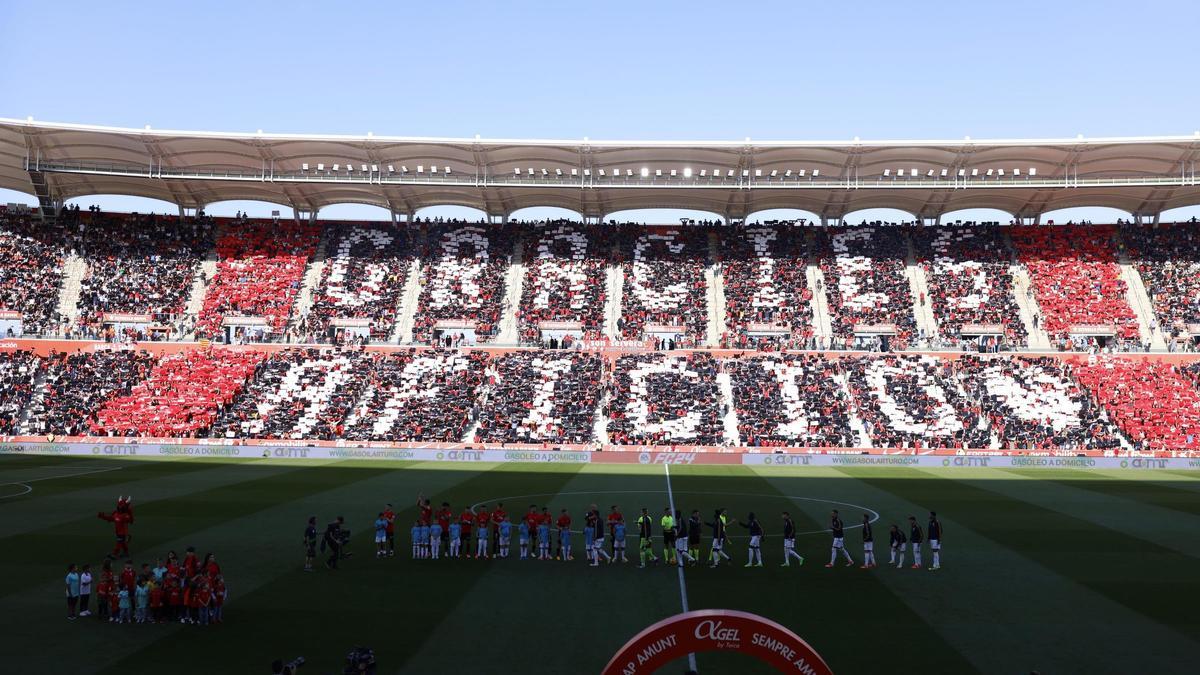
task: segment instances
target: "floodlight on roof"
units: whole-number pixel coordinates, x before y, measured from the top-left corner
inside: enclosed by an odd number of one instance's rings
[[[1013,168],[1012,172],[1014,176],[1020,176],[1021,172],[1019,168]]]
[[[423,165],[419,165],[416,167],[416,171],[419,175],[420,174],[424,172],[424,167]]]
[[[628,177],[632,177],[633,175],[633,170],[631,169],[626,169],[626,176]]]
[[[583,171],[583,175],[586,176],[590,177],[591,175],[591,170],[585,168]]]
[[[389,174],[394,172],[395,171],[394,166],[389,164],[388,166],[387,164],[387,171]]]
[[[998,176],[1002,177],[1003,176],[1005,175],[1004,170],[1003,168],[997,170]]]
[[[373,164],[370,166],[372,172],[378,172],[379,170],[377,165]]]
[[[408,169],[406,165],[401,165],[401,173],[406,174],[408,173]]]
[[[367,172],[368,170],[368,166],[365,164],[361,164],[360,167],[362,172]]]
[[[443,173],[446,174],[450,174],[452,169],[448,166],[444,166],[443,169]]]
[[[994,169],[990,168],[986,170],[986,175],[990,177],[991,176],[994,174]]]
[[[324,171],[325,167],[323,163],[318,163],[317,166],[317,171]]]
[[[606,175],[605,170],[604,168],[598,170],[599,176],[603,177]]]
[[[956,174],[960,177],[965,177],[966,173],[966,169],[960,168]]]
[[[332,167],[332,171],[337,172],[339,169],[340,164],[333,164]]]
[[[578,176],[578,169],[574,168],[573,167],[570,171],[570,175],[573,177]]]
[[[514,170],[514,175],[519,176],[522,170],[518,167],[514,167],[513,172]]]
[[[927,169],[926,177],[933,177],[934,173],[934,169],[929,169],[928,171]]]
[[[820,176],[820,170],[815,168],[812,172],[812,177],[815,178]]]
[[[910,169],[910,171],[909,175],[912,177],[916,177],[919,175],[918,170],[916,167]]]
[[[345,170],[348,172],[353,172],[354,168],[352,162],[347,162],[345,166]]]
[[[1037,175],[1037,171],[1036,167],[1030,167],[1027,173],[1031,176],[1035,176]]]
[[[756,169],[755,172],[755,177],[758,178],[758,177],[762,177],[762,170],[760,169]]]
[[[948,169],[944,168],[940,170],[940,177],[942,178],[946,178],[948,174]]]
[[[642,167],[640,170],[640,176],[643,178],[648,177],[649,173],[649,171],[647,167]]]
[[[806,176],[807,170],[805,169],[802,169],[798,170],[798,177],[802,177],[801,178]]]
[[[529,176],[533,176],[534,174],[534,170],[531,166],[527,169],[527,173]]]
[[[747,169],[743,169],[742,172],[742,178],[749,177],[750,173],[751,172]]]
[[[683,174],[685,178],[691,178],[693,174],[693,172],[691,168],[686,166],[683,170]]]
[[[677,176],[677,172],[675,169],[671,169],[673,170],[670,170],[670,177],[674,178],[675,177]]]
[[[727,172],[726,177],[733,177],[734,175],[734,170],[730,168]]]
[[[543,167],[541,170],[541,174],[544,178],[545,177],[548,175],[548,171],[547,169]]]
[[[979,173],[979,172],[978,168],[973,168],[970,175],[973,177],[977,177]]]
[[[784,175],[785,177],[786,178],[791,177],[792,173],[792,171],[793,170],[789,169],[787,170],[786,170]]]
[[[701,178],[702,177],[706,177],[707,173],[707,170],[705,169],[701,169],[699,174]]]
[[[776,170],[772,170],[770,174],[770,177],[774,178],[775,177],[778,175],[778,171]]]
[[[562,176],[562,172],[561,168],[556,168],[555,173],[555,175],[560,177]]]
[[[301,169],[302,171],[306,172],[309,170],[309,166],[307,163],[303,163]]]
[[[885,169],[883,173],[884,178],[885,177],[889,177],[891,173],[891,170],[889,169]]]
[[[656,169],[655,172],[655,177],[656,177],[660,178],[662,175],[662,173],[661,169]]]

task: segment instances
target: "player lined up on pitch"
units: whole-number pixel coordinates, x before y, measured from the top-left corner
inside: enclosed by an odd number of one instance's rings
[[[531,505],[514,525],[500,502],[490,511],[486,502],[467,507],[456,517],[447,501],[435,512],[429,499],[418,497],[419,514],[411,529],[412,559],[470,558],[475,559],[510,558],[515,530],[517,552],[520,560],[575,560],[573,521],[568,509],[562,508],[556,518],[546,506]],[[657,519],[643,506],[636,520],[638,568],[661,564],[680,566],[701,564],[701,546],[705,528],[712,532],[706,563],[714,568],[733,560],[728,553],[730,524],[743,528],[748,536],[746,567],[763,567],[762,543],[767,532],[754,512],[749,512],[745,520],[731,520],[724,508],[716,509],[708,521],[695,509],[685,518],[682,511],[665,507]],[[592,567],[605,563],[627,563],[625,517],[615,504],[606,516],[592,503],[583,516],[583,555]],[[940,569],[940,547],[943,528],[934,511],[930,512],[926,533],[911,515],[908,536],[894,523],[890,528],[890,564],[903,568],[906,553],[912,552],[914,569],[922,568],[922,549],[927,535],[933,559],[931,569]],[[833,568],[841,556],[848,567],[856,564],[845,545],[845,528],[837,509],[830,513],[831,555],[827,568]],[[804,564],[805,558],[796,551],[797,527],[789,512],[780,512],[783,547],[782,567]],[[394,513],[389,506],[375,521],[377,557],[394,556]],[[876,568],[871,514],[863,513],[861,527],[863,558],[862,569]],[[656,520],[661,544],[661,557],[656,553],[655,530]]]

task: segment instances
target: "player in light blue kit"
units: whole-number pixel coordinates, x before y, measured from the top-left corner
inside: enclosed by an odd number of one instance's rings
[[[622,520],[615,523],[613,529],[614,544],[613,557],[614,562],[619,557],[622,562],[627,562],[625,541],[626,529],[625,522]]]
[[[430,527],[430,540],[432,559],[439,559],[442,535],[442,526],[435,520]]]
[[[421,550],[420,538],[421,532],[421,527],[419,522],[415,522],[411,530],[412,555],[413,559],[419,559]]]
[[[460,554],[461,544],[461,524],[457,521],[452,521],[449,526],[449,557],[458,558]]]
[[[384,516],[383,512],[380,512],[374,524],[375,530],[375,542],[377,546],[377,551],[376,558],[384,557],[385,553],[386,540],[387,538],[386,533],[388,522]]]
[[[430,547],[429,543],[430,539],[430,529],[429,525],[422,523],[420,527],[418,538],[420,544],[421,558],[426,559],[430,558]]]
[[[507,558],[509,554],[511,531],[512,525],[506,514],[498,525],[499,535],[499,539],[498,543],[499,549],[499,554],[501,558]]]
[[[529,555],[530,537],[530,533],[528,525],[523,518],[518,524],[519,543],[520,551],[520,560],[528,559]]]
[[[586,560],[590,563],[594,556],[594,532],[592,528],[585,526],[583,531]]]
[[[538,547],[538,560],[550,560],[549,550],[550,542],[549,523],[542,520],[537,527]]]

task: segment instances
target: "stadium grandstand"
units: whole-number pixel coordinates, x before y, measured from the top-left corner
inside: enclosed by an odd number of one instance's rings
[[[236,444],[274,442],[602,450],[665,446],[733,452],[951,452],[1186,455],[1200,451],[1200,264],[1196,260],[1200,223],[1163,220],[1163,211],[1200,203],[1200,136],[883,142],[632,142],[250,134],[129,129],[5,119],[0,120],[0,187],[35,195],[39,207],[7,206],[0,214],[0,367],[6,387],[0,407],[0,430],[9,440],[179,439]],[[175,203],[173,214],[125,214],[66,206],[66,201],[94,194],[131,194]],[[205,206],[230,199],[255,199],[291,207],[289,218],[211,217]],[[711,220],[648,224],[610,219],[617,211],[658,206],[709,211]],[[1053,222],[1042,214],[1078,205],[1110,206],[1133,214],[1117,223]],[[388,222],[333,222],[319,218],[322,207],[347,202],[377,205],[392,213]],[[418,209],[445,204],[475,207],[486,215],[478,221],[419,218]],[[529,206],[557,206],[578,212],[578,220],[519,222],[512,214]],[[942,215],[966,208],[995,208],[1012,214],[1008,222],[951,222]],[[905,222],[851,222],[847,214],[884,205],[913,214]],[[780,207],[810,211],[812,219],[759,222],[753,214]]]

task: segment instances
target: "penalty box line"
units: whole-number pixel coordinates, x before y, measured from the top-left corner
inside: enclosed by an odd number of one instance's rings
[[[677,565],[678,580],[683,614],[689,612],[689,606],[685,578],[682,565]],[[676,511],[673,499],[673,493],[670,479],[669,464],[663,464],[666,479],[668,499],[671,511],[672,518],[676,516]],[[693,671],[698,671],[695,654],[689,652],[688,657],[689,668]]]

